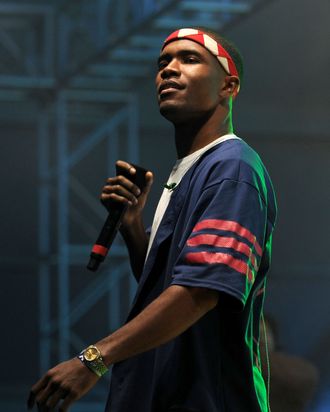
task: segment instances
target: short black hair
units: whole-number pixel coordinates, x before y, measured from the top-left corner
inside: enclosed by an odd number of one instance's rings
[[[195,29],[203,32],[211,37],[219,43],[227,52],[231,57],[236,67],[240,81],[240,85],[242,86],[243,79],[244,75],[244,69],[243,58],[239,50],[235,44],[211,29],[204,27],[196,27]]]

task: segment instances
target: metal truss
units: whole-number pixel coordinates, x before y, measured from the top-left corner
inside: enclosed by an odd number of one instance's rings
[[[79,91],[64,91],[59,93],[55,104],[56,108],[55,130],[52,130],[52,124],[49,108],[41,111],[38,124],[40,190],[39,195],[39,278],[40,372],[47,370],[52,364],[71,357],[91,342],[81,336],[82,327],[78,325],[80,320],[94,308],[103,297],[107,298],[106,310],[98,314],[97,319],[103,319],[104,330],[110,332],[118,328],[120,323],[121,301],[121,282],[124,281],[131,299],[135,291],[135,282],[131,275],[124,246],[118,240],[113,246],[109,257],[110,265],[105,263],[97,275],[84,269],[88,260],[91,246],[95,240],[97,232],[89,227],[88,221],[95,215],[98,219],[98,229],[103,222],[105,215],[99,203],[86,185],[75,172],[75,168],[88,157],[92,150],[103,144],[102,149],[97,151],[98,155],[103,154],[92,173],[100,174],[104,177],[110,174],[109,165],[113,166],[121,151],[120,145],[125,145],[125,153],[132,162],[138,162],[138,121],[137,104],[133,95],[122,93]],[[70,121],[70,113],[78,102],[80,107],[86,105],[97,104],[106,108],[110,106],[114,107],[111,117],[104,117],[82,138],[78,138],[78,143],[72,150],[72,128],[77,128],[77,123]],[[72,240],[72,223],[76,220],[79,225],[79,242]],[[81,281],[74,285],[71,280],[75,269]],[[54,207],[57,211],[56,225],[52,224]],[[56,243],[54,244],[54,228],[56,228]],[[56,187],[55,202],[52,194]],[[56,152],[55,160],[52,152],[55,148]]]
[[[164,38],[172,31],[180,27],[206,26],[217,31],[224,31],[229,25],[231,26],[269,2],[269,0],[169,0],[140,0],[134,1],[126,0],[121,2],[107,1],[102,7],[103,19],[98,20],[99,24],[98,33],[104,33],[98,40],[94,39],[94,52],[89,53],[76,64],[68,64],[67,60],[63,57],[64,66],[71,69],[62,72],[57,82],[57,88],[68,87],[90,87],[94,88],[107,87],[113,90],[130,90],[136,83],[151,73]]]
[[[138,115],[137,94],[143,87],[143,79],[152,73],[163,40],[173,30],[179,27],[205,26],[219,31],[247,16],[270,0],[80,0],[18,0],[5,2],[0,0],[0,122],[38,125],[39,209],[39,282],[40,372],[44,371],[54,363],[67,358],[91,342],[84,332],[92,327],[88,316],[97,308],[104,314],[103,330],[112,331],[120,326],[124,300],[127,306],[134,293],[135,288],[129,268],[124,245],[117,240],[113,247],[109,265],[104,265],[96,276],[81,269],[86,265],[91,245],[95,240],[98,228],[103,223],[104,213],[98,202],[94,187],[114,171],[109,170],[120,156],[138,164]],[[79,411],[101,409],[98,403],[80,404]],[[90,327],[81,327],[84,319]],[[93,172],[84,174],[90,167]]]
[[[21,89],[22,88],[45,88],[53,86],[54,78],[54,58],[55,22],[54,9],[49,5],[42,4],[6,3],[0,2],[0,48],[2,56],[0,66],[0,87],[8,89],[9,88]]]
[[[236,23],[264,5],[268,4],[271,0],[113,0],[78,1],[33,0],[29,2],[16,0],[13,4],[0,2],[0,47],[3,57],[0,66],[0,87],[9,93],[12,100],[27,97],[10,94],[13,90],[55,90],[71,88],[84,88],[129,91],[135,83],[151,73],[163,40],[171,31],[179,27],[206,26],[219,32]],[[0,96],[0,100],[6,97],[2,89]]]

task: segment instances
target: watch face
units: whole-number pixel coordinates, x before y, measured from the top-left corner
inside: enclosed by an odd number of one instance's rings
[[[99,352],[97,348],[92,346],[86,349],[84,353],[84,358],[88,361],[93,361],[99,357]]]

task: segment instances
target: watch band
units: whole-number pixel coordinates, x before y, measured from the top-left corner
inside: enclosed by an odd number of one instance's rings
[[[100,352],[98,348],[94,345],[91,345],[86,348],[80,352],[80,353],[77,357],[79,358],[81,362],[97,375],[97,376],[102,377],[108,370],[107,366],[104,363]]]

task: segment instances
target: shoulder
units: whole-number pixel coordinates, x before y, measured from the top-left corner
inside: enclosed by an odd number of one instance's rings
[[[193,172],[192,183],[203,190],[214,185],[221,184],[225,179],[247,184],[257,191],[265,202],[268,197],[274,198],[273,187],[269,174],[258,153],[242,139],[230,139],[213,147],[203,154],[199,160]],[[274,199],[268,199],[274,202]]]
[[[213,147],[203,154],[196,166],[195,173],[211,179],[230,179],[238,181],[243,181],[245,180],[250,183],[253,182],[253,175],[263,175],[265,171],[265,168],[257,152],[241,139],[230,139]]]

